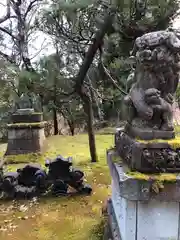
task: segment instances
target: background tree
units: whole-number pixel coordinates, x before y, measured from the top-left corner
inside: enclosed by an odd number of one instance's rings
[[[48,119],[53,119],[54,125],[54,134],[58,134],[57,119],[57,115],[62,114],[68,123],[72,134],[74,134],[74,126],[85,121],[88,130],[91,159],[93,161],[97,161],[94,131],[94,126],[96,122],[100,122],[106,120],[110,122],[121,120],[121,104],[123,96],[128,92],[130,85],[127,81],[127,77],[132,69],[130,64],[129,57],[135,39],[145,33],[151,31],[166,29],[176,15],[176,11],[178,8],[178,1],[156,0],[136,0],[122,1],[118,0],[106,1],[101,0],[97,1],[66,1],[50,0],[47,5],[43,0],[9,0],[6,5],[7,13],[0,20],[0,54],[5,60],[14,65],[13,76],[4,87],[8,87],[8,91],[13,88],[13,101],[23,92],[27,92],[35,95],[40,98],[41,108],[46,114],[49,109],[51,114],[48,115]],[[51,39],[51,44],[55,54],[49,54],[38,61],[34,64],[30,51],[32,39],[39,30]],[[40,45],[37,54],[42,50]],[[8,72],[8,76],[12,75]]]

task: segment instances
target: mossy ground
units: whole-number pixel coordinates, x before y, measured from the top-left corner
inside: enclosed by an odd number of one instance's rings
[[[47,141],[47,150],[42,157],[35,156],[36,161],[39,158],[39,162],[43,164],[46,157],[56,157],[56,155],[60,154],[64,156],[73,156],[74,165],[84,171],[86,176],[85,178],[87,182],[91,184],[93,188],[93,192],[91,196],[82,196],[47,199],[41,199],[39,204],[31,206],[30,202],[19,202],[18,205],[26,204],[27,208],[26,212],[19,211],[19,207],[17,207],[17,203],[1,203],[0,220],[0,240],[30,240],[34,239],[39,240],[98,240],[102,239],[102,229],[103,221],[101,213],[102,206],[110,194],[110,181],[109,170],[106,163],[106,149],[110,148],[113,144],[113,135],[96,135],[97,149],[99,162],[94,164],[90,163],[90,160],[87,135],[83,134],[84,135],[77,135],[73,137],[69,136],[60,136],[50,137]],[[0,149],[2,155],[7,145],[3,144]],[[9,166],[10,169],[16,169],[17,163]],[[25,215],[25,219],[21,217]],[[18,157],[15,161],[18,162]]]

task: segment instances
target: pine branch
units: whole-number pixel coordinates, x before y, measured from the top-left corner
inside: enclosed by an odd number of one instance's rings
[[[110,79],[112,83],[122,94],[126,95],[129,93],[127,93],[121,88],[120,87],[117,83],[116,80],[113,79],[113,78],[107,69],[101,61],[101,63],[105,73],[109,79]]]
[[[105,35],[108,31],[111,26],[112,26],[112,22],[116,11],[112,10],[105,16],[104,22],[100,30],[97,31],[93,42],[89,47],[89,48],[82,64],[76,78],[76,83],[75,88],[78,93],[82,94],[82,86],[87,73],[89,68],[93,61],[95,55],[98,50],[103,44],[103,39]]]

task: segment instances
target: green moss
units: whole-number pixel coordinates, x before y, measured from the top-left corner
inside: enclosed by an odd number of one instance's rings
[[[33,112],[29,114],[33,115],[43,115],[43,113],[41,112]]]
[[[30,163],[42,161],[43,155],[40,153],[33,153],[29,154],[25,154],[13,155],[9,155],[4,157],[6,163],[9,164],[25,163]]]
[[[167,143],[174,149],[180,148],[180,136],[176,136],[174,139],[166,140],[161,139],[147,140],[143,140],[137,139],[138,142],[147,144],[154,143]]]
[[[163,182],[159,181],[155,181],[155,183],[154,181],[151,187],[151,191],[152,191],[157,194],[164,188],[164,186]]]
[[[104,238],[103,239],[104,234],[104,230],[107,223],[107,217],[103,216],[99,219],[99,223],[93,227],[92,231],[91,235],[92,233],[92,238],[90,239],[95,240],[103,240]]]
[[[128,172],[127,174],[135,179],[144,181],[148,181],[151,182],[151,191],[157,194],[164,188],[164,183],[172,183],[176,182],[177,178],[177,174],[164,173],[158,174],[144,174],[137,172]]]
[[[135,179],[140,180],[144,180],[148,181],[149,180],[149,176],[146,174],[145,174],[138,172],[133,172],[129,171],[128,170],[127,175],[133,177]]]
[[[128,175],[138,180],[152,181],[167,182],[175,182],[177,179],[177,174],[168,173],[152,174],[145,174],[138,172],[129,172],[131,171],[127,172],[127,176]]]
[[[117,156],[113,156],[112,159],[113,163],[122,163],[122,159],[121,158]]]
[[[90,163],[90,159],[88,141],[88,136],[84,134],[73,136],[54,136],[47,139],[47,151],[40,156],[28,154],[28,157],[36,159],[39,163],[43,164],[46,157],[53,158],[60,154],[66,157],[68,156],[72,156],[74,165],[84,171],[85,175],[85,181],[91,185],[93,189],[93,194],[90,196],[82,196],[46,199],[41,199],[38,205],[34,204],[30,207],[31,203],[27,201],[20,203],[26,205],[28,208],[25,213],[20,212],[18,206],[14,205],[12,206],[12,202],[1,203],[1,210],[0,219],[1,227],[7,227],[7,231],[5,232],[0,231],[0,239],[9,240],[9,239],[28,240],[36,239],[37,240],[56,240],[60,239],[65,240],[101,240],[104,223],[104,219],[102,219],[102,208],[106,200],[111,193],[110,185],[111,181],[109,170],[106,161],[106,151],[113,143],[114,137],[110,135],[96,135],[96,139],[98,159],[98,164]],[[4,220],[10,220],[14,225],[19,226],[15,230],[5,225]],[[8,165],[9,169],[13,170],[23,165]],[[19,219],[21,215],[29,217],[26,221]],[[3,145],[1,151],[6,150],[6,145]],[[27,154],[23,156],[27,159]],[[19,205],[19,202],[18,203],[13,203]],[[18,157],[16,159],[18,163]]]
[[[28,115],[43,115],[43,112],[28,112],[27,116]],[[19,113],[18,115],[20,115]],[[16,114],[16,113],[15,112],[15,114]]]
[[[25,128],[23,127],[29,128],[38,127],[42,127],[46,124],[45,120],[44,122],[40,122],[26,123],[15,123],[6,125],[9,127],[7,128]]]

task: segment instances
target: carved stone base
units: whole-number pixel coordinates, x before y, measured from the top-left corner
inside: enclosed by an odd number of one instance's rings
[[[137,138],[145,140],[162,139],[170,139],[175,138],[175,132],[173,131],[164,131],[160,130],[146,129],[133,126],[129,124],[127,124],[125,128],[125,132],[130,136],[133,138]]]
[[[5,154],[6,155],[12,155],[23,154],[34,153],[39,152],[39,153],[43,151],[43,147],[45,139],[44,128],[44,122],[33,125],[29,124],[29,125],[21,123],[20,125],[14,124],[9,125],[8,130],[8,143],[7,150]]]
[[[128,136],[124,131],[120,130],[115,133],[115,147],[117,152],[121,158],[128,166],[132,171],[138,171],[147,173],[164,172],[180,172],[180,142],[178,143],[176,139],[167,141],[169,140],[162,141],[164,140],[145,141],[137,140]]]
[[[116,158],[114,151],[109,151],[107,155],[107,159],[112,179],[112,193],[111,200],[108,204],[108,221],[111,234],[110,239],[115,240],[169,240],[171,239],[176,240],[180,239],[180,182],[179,177],[175,174],[157,174],[156,176],[157,180],[153,179],[152,175],[136,173],[134,176],[129,174],[123,164],[120,165],[113,162]],[[163,186],[155,193],[154,188],[160,180]]]
[[[25,123],[29,123],[42,122],[43,120],[43,118],[42,113],[37,113],[25,114],[21,114],[15,113],[17,114],[13,114],[12,117],[12,123],[20,123],[18,122],[23,123],[21,122]]]
[[[109,199],[107,203],[107,213],[108,217],[107,218],[107,222],[105,226],[104,235],[104,236],[103,240],[122,240],[119,229],[118,224],[115,213],[112,201],[112,199]]]

